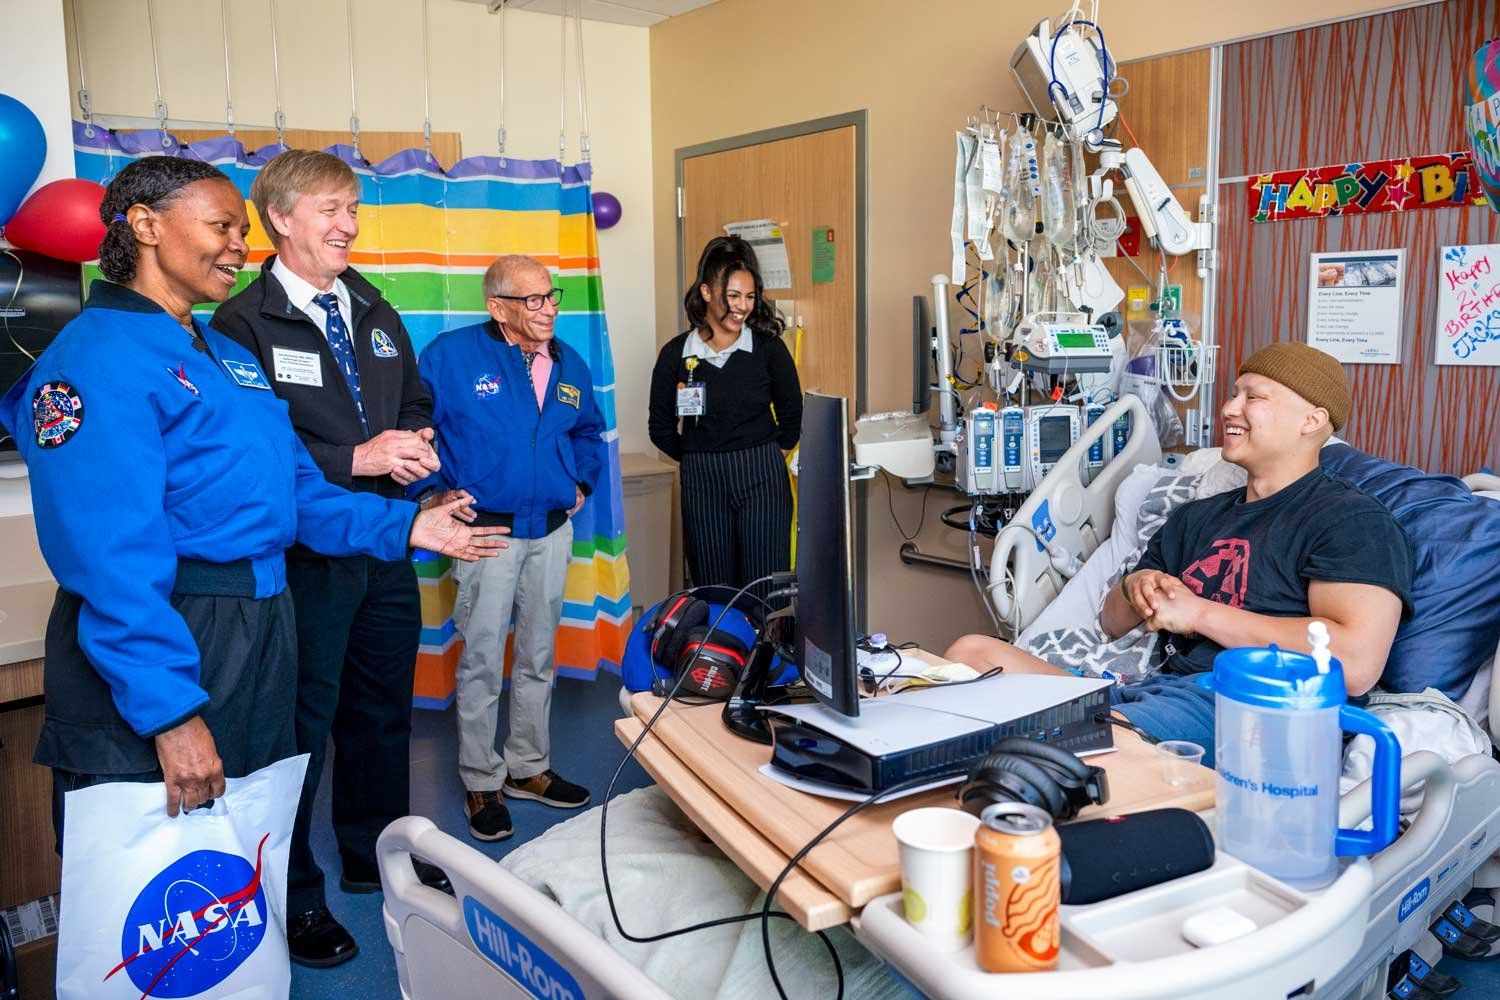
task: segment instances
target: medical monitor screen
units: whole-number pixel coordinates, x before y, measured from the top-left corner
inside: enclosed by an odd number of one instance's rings
[[[859,715],[856,654],[853,630],[854,615],[852,553],[849,507],[847,400],[808,392],[804,397],[797,483],[798,494],[796,654],[803,678],[818,700],[835,711],[851,717]]]
[[[1092,349],[1095,345],[1094,338],[1091,333],[1066,332],[1055,335],[1060,347],[1068,349]]]
[[[1040,462],[1050,464],[1057,462],[1072,444],[1071,421],[1068,416],[1040,417],[1038,428],[1038,446]]]

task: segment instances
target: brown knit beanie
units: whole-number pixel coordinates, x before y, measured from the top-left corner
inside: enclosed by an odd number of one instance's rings
[[[1352,397],[1342,364],[1329,354],[1300,342],[1276,342],[1254,353],[1241,364],[1238,374],[1255,373],[1273,380],[1291,389],[1310,403],[1327,410],[1334,432],[1342,431],[1352,411]]]

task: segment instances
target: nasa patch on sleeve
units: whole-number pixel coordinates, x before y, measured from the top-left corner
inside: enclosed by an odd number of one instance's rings
[[[78,392],[69,383],[59,381],[47,383],[38,388],[33,398],[33,411],[35,438],[38,446],[45,449],[56,448],[67,442],[80,429],[84,414],[84,405]]]

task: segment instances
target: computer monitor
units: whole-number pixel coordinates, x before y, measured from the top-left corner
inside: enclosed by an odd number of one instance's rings
[[[30,368],[33,362],[52,342],[63,327],[80,313],[82,304],[82,268],[79,264],[60,261],[30,251],[12,250],[0,253],[0,396],[8,391]],[[0,453],[16,451],[14,443],[0,429]]]
[[[925,296],[913,296],[913,413],[925,413],[929,408],[931,392],[931,373],[932,343],[934,330],[928,316],[928,303]]]
[[[834,711],[853,718],[859,714],[858,668],[854,631],[853,560],[850,521],[848,420],[846,399],[809,393],[804,396],[798,472],[797,585],[795,651],[803,679],[818,700]]]

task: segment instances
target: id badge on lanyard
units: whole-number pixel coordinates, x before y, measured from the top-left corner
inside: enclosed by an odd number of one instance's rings
[[[693,378],[698,362],[698,358],[687,358],[686,365],[689,382],[678,382],[676,415],[680,418],[704,416],[706,409],[706,386]]]

